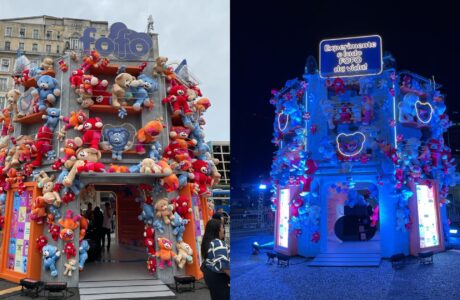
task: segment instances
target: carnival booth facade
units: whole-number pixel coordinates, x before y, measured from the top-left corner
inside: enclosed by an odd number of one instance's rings
[[[78,285],[79,277],[91,252],[90,229],[82,210],[103,191],[112,193],[117,226],[116,233],[119,244],[145,247],[145,270],[168,284],[174,282],[174,275],[192,275],[198,279],[202,277],[200,270],[200,243],[205,224],[212,212],[207,202],[211,186],[218,183],[220,176],[204,139],[204,114],[211,104],[208,98],[202,96],[196,80],[188,71],[185,59],[180,65],[167,64],[168,59],[159,55],[157,34],[135,33],[120,22],[111,26],[111,35],[97,39],[90,37],[95,28],[87,28],[82,39],[84,51],[67,53],[57,61],[45,58],[40,66],[31,65],[25,56],[18,56],[16,68],[16,88],[8,92],[8,106],[2,111],[1,162],[1,214],[2,232],[0,259],[0,277],[15,282],[27,277],[44,281],[67,282],[70,287]],[[121,30],[126,33],[125,45],[119,45],[120,39],[114,39]]]
[[[395,60],[389,54],[382,58],[380,36],[370,36],[366,42],[352,40],[328,40],[322,42],[319,71],[315,58],[309,57],[302,80],[289,80],[281,90],[273,90],[271,102],[275,107],[274,142],[277,147],[271,174],[273,185],[272,207],[276,212],[275,235],[275,250],[284,254],[317,257],[311,265],[329,265],[342,256],[357,257],[363,265],[379,264],[381,257],[388,258],[399,253],[416,255],[425,251],[443,251],[448,224],[444,213],[448,188],[453,182],[455,163],[443,139],[443,134],[450,125],[443,96],[439,91],[440,85],[414,73],[395,70]],[[376,52],[378,64],[372,70],[372,51]],[[336,59],[334,68],[327,60],[327,54]],[[351,54],[354,44],[359,44],[359,51]],[[352,57],[350,61],[339,60],[342,57]],[[355,260],[348,265],[359,265]]]

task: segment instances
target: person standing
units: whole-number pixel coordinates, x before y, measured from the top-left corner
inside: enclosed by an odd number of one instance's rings
[[[224,238],[224,226],[221,220],[217,219],[210,219],[206,225],[205,232],[203,236],[201,247],[201,254],[203,259],[203,263],[201,267],[205,281],[210,291],[211,297],[212,300],[221,300],[230,299],[230,266],[229,251],[227,246],[223,240]]]
[[[100,255],[101,249],[101,243],[102,231],[103,219],[103,215],[99,207],[97,205],[94,209],[93,218],[93,225],[95,232],[97,248],[98,248],[98,252]]]
[[[111,207],[109,202],[105,202],[105,206],[103,219],[102,230],[102,248],[104,248],[105,242],[105,236],[107,236],[107,251],[110,251],[111,237],[112,222],[113,216],[113,211]]]

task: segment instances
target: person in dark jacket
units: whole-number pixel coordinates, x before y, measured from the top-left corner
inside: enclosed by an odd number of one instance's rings
[[[103,218],[103,214],[101,210],[97,205],[94,209],[93,218],[93,222],[96,235],[96,241],[99,251],[101,250],[102,232]]]

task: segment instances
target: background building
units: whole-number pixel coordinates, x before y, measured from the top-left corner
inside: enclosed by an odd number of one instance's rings
[[[211,154],[214,158],[219,159],[219,164],[216,166],[218,170],[222,177],[220,183],[214,188],[215,192],[211,198],[214,202],[216,209],[223,207],[225,211],[229,212],[230,206],[230,141],[211,141],[207,143],[211,150]],[[220,193],[219,190],[223,190]]]
[[[95,38],[106,36],[108,32],[108,21],[96,21],[80,19],[64,18],[58,18],[44,15],[42,16],[8,19],[4,19],[0,20],[0,105],[3,107],[6,92],[12,88],[14,83],[11,77],[14,73],[14,67],[17,50],[21,51],[25,54],[32,64],[39,64],[44,57],[53,57],[54,59],[62,55],[67,50],[78,50],[83,49],[80,41],[84,28],[93,27],[97,28]]]

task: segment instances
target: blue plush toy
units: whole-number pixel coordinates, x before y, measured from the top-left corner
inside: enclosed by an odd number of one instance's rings
[[[154,221],[154,210],[153,206],[145,203],[143,203],[142,206],[143,211],[142,212],[138,217],[139,220],[144,222],[147,225],[153,225]]]
[[[83,270],[84,266],[85,263],[88,258],[88,254],[87,251],[88,251],[90,247],[87,241],[88,240],[82,240],[79,249],[79,266],[80,270]]]
[[[161,232],[159,233],[164,233],[164,226],[163,221],[162,223],[159,219],[155,219],[155,220],[152,225],[156,231]]]
[[[104,142],[101,143],[102,148],[108,150],[112,150],[112,160],[122,160],[122,155],[123,151],[129,150],[133,144],[130,140],[131,134],[127,128],[121,127],[104,127],[102,134],[103,134]]]
[[[56,266],[56,261],[59,259],[60,255],[60,251],[57,250],[57,247],[51,245],[47,245],[42,248],[43,257],[43,265],[46,271],[47,269],[51,270],[51,276],[55,278],[58,274],[58,272]]]
[[[196,147],[195,145],[194,154],[195,158],[196,158],[199,160],[207,160],[207,156],[206,154],[210,152],[210,147],[202,140],[198,140]]]
[[[158,161],[162,159],[162,154],[163,150],[160,142],[156,141],[151,145],[151,151],[150,149],[149,156],[150,158],[156,160],[154,161]]]
[[[46,103],[52,105],[59,101],[61,93],[60,89],[58,89],[58,83],[56,79],[48,75],[43,75],[38,79],[37,83],[38,89],[35,89],[32,93],[33,96],[38,94],[38,98],[39,110],[41,111],[45,110],[47,107]]]
[[[153,103],[150,98],[149,94],[158,89],[158,83],[154,79],[147,76],[147,75],[141,74],[136,81],[131,83],[131,91],[135,99],[135,103],[133,105],[134,110],[139,111],[144,107],[152,107]]]
[[[177,236],[176,237],[177,242],[181,242],[183,239],[183,234],[185,230],[185,226],[188,222],[188,220],[184,219],[176,212],[175,211],[173,221],[172,219],[171,224],[173,227],[173,235]]]
[[[54,215],[54,219],[57,220],[61,219],[61,214],[59,208],[58,208],[53,205],[49,205],[48,208],[49,206],[49,212]]]
[[[59,122],[60,118],[60,109],[56,108],[48,107],[46,110],[46,115],[43,115],[42,118],[46,120],[45,126],[46,126],[53,132],[54,132]]]

